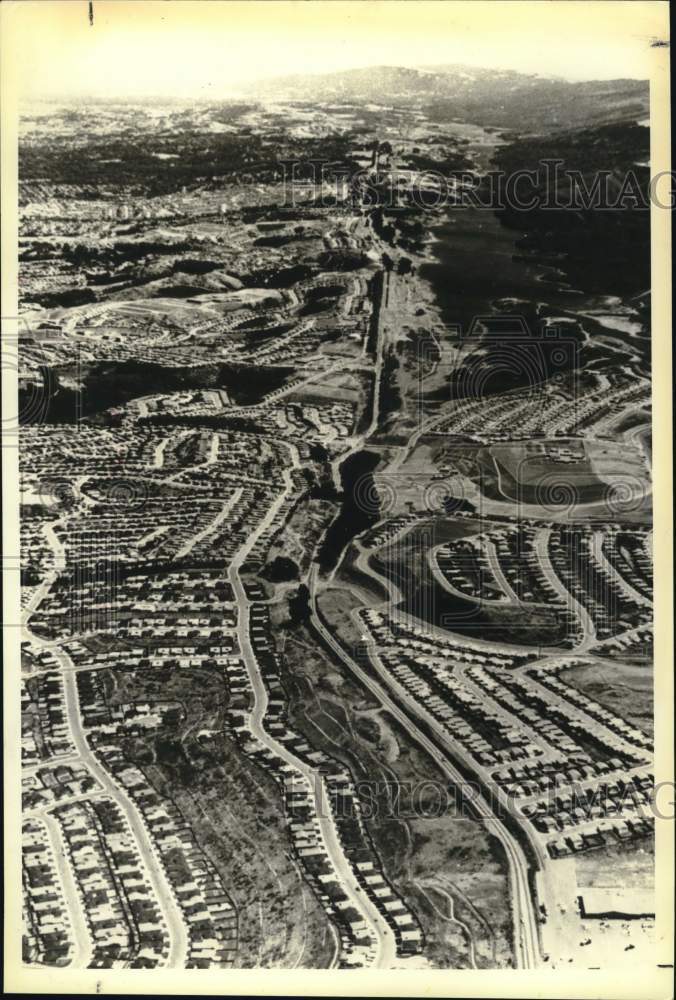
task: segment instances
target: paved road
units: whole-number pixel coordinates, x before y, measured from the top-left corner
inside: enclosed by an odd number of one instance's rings
[[[606,537],[603,531],[595,531],[593,535],[593,554],[596,561],[601,568],[607,575],[609,579],[615,581],[620,589],[635,603],[641,606],[648,607],[652,607],[652,601],[633,587],[628,580],[623,577],[607,558],[603,550],[603,543]]]
[[[84,911],[70,862],[67,858],[59,825],[55,817],[46,812],[39,817],[46,824],[51,842],[54,859],[70,918],[74,944],[74,948],[69,964],[76,969],[83,969],[88,967],[92,957],[93,945],[89,928],[84,915]]]
[[[185,969],[188,950],[188,938],[186,926],[169,882],[161,864],[159,857],[135,805],[114,781],[97,759],[90,749],[82,728],[76,682],[76,673],[65,654],[55,652],[56,656],[65,660],[63,672],[64,700],[67,717],[73,741],[82,760],[104,789],[124,812],[138,845],[153,892],[165,920],[169,937],[169,951],[165,966],[170,969]]]
[[[491,570],[499,586],[503,591],[508,599],[516,604],[526,603],[521,601],[518,595],[514,590],[504,574],[500,563],[496,546],[493,540],[489,538],[484,538],[484,550]]]
[[[54,529],[62,523],[62,518],[53,523],[45,523],[43,530],[47,541],[52,550],[54,558],[54,568],[47,572],[24,608],[22,612],[21,619],[25,627],[32,614],[36,611],[51,589],[59,574],[65,567],[65,553],[64,548]]]
[[[339,493],[342,489],[342,483],[339,470],[343,463],[353,454],[361,450],[370,437],[377,432],[380,408],[380,394],[384,356],[385,310],[390,288],[391,274],[383,270],[383,288],[379,310],[375,355],[375,363],[373,369],[373,387],[370,423],[363,433],[355,437],[347,450],[339,453],[331,464],[333,482]],[[334,575],[340,563],[340,559],[332,573]]]
[[[300,760],[266,731],[264,725],[268,702],[268,695],[249,637],[249,620],[251,603],[246,594],[240,576],[240,568],[250,550],[269,526],[282,504],[294,487],[291,472],[288,468],[284,474],[286,487],[269,509],[257,528],[249,537],[231,564],[228,573],[238,607],[238,639],[254,694],[254,705],[248,720],[248,727],[255,738],[306,778],[313,793],[317,807],[316,814],[326,851],[350,901],[369,926],[376,943],[373,965],[377,968],[392,968],[396,958],[396,942],[392,930],[358,882],[339,842],[324,782],[317,771]]]
[[[164,467],[164,452],[171,441],[173,436],[171,434],[167,434],[158,444],[155,449],[153,459],[153,468],[159,470]]]
[[[519,844],[497,819],[483,798],[477,796],[471,801],[485,826],[503,844],[509,864],[517,965],[522,968],[533,968],[541,964],[537,924],[528,881],[528,862]],[[406,703],[408,712],[404,712],[399,705],[378,682],[360,668],[325,627],[319,618],[316,607],[316,567],[312,567],[309,580],[311,599],[312,624],[322,638],[360,681],[431,756],[448,779],[456,785],[466,786],[467,781],[442,751],[412,721],[409,712],[419,716],[425,714],[425,722],[436,730],[441,741],[448,742],[448,736],[428,714],[401,689],[397,691],[397,697]],[[382,679],[392,688],[399,688],[393,678],[387,676]]]
[[[488,598],[480,594],[470,595],[455,587],[439,567],[438,556],[439,551],[446,548],[446,542],[427,550],[427,560],[432,574],[441,587],[453,595],[465,601],[470,601],[482,606],[495,606],[504,607],[509,601],[520,604],[519,599],[505,580],[503,585],[502,575],[498,576],[491,565],[495,579],[495,583],[501,587],[505,598]],[[492,553],[495,557],[495,549]]]
[[[581,641],[571,652],[577,653],[583,653],[596,642],[596,630],[592,619],[587,610],[572,594],[561,581],[552,564],[549,554],[549,544],[552,528],[543,528],[536,533],[535,540],[535,548],[540,565],[551,586],[559,595],[564,603],[575,612],[582,626],[583,634]]]
[[[384,270],[383,275],[383,286],[379,310],[374,373],[374,380],[371,421],[362,438],[367,439],[377,431],[380,409],[380,396],[384,350],[385,320],[389,303],[390,288],[392,280],[391,272]]]
[[[232,509],[241,498],[243,490],[241,487],[234,490],[216,516],[207,523],[205,527],[189,538],[185,545],[179,549],[174,557],[176,560],[184,558],[202,541],[212,533],[226,520]]]

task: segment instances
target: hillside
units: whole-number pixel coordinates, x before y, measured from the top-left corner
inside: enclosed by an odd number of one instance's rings
[[[609,122],[634,120],[648,114],[648,82],[626,79],[605,81],[573,82],[504,70],[496,70],[462,66],[439,66],[419,68],[381,66],[319,75],[295,75],[259,81],[250,86],[249,93],[259,99],[305,100],[311,93],[313,100],[324,102],[337,101],[383,104],[414,104],[422,106],[432,118],[440,122],[456,120],[501,128],[523,130],[525,122],[529,131],[598,125]]]

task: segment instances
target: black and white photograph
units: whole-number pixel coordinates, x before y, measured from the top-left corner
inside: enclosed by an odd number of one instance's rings
[[[578,983],[569,996],[668,998],[672,987],[673,832],[670,406],[669,219],[674,191],[668,149],[669,14],[666,2],[331,0],[11,0],[3,5],[3,196],[9,208],[4,238],[3,381],[4,600],[6,797],[9,991],[71,993],[250,992],[368,994],[383,977],[381,995],[545,997]],[[328,976],[306,987],[302,976],[320,969]]]

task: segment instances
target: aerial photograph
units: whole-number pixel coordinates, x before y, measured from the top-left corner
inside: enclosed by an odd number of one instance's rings
[[[576,52],[572,31],[546,22],[568,4],[420,4],[370,4],[78,3],[52,5],[76,26],[51,77],[45,65],[21,99],[18,121],[18,371],[21,615],[15,670],[20,675],[22,962],[28,968],[70,970],[614,970],[617,975],[656,966],[651,300],[651,109],[648,77],[627,60],[590,56],[599,34],[590,27]],[[347,45],[309,49],[322,24],[348,5]],[[531,35],[518,44],[508,26],[509,7],[534,7]],[[120,51],[122,9],[134,7],[141,34]],[[410,14],[410,41],[368,19],[404,16]],[[276,46],[264,23],[288,8]],[[476,7],[501,8],[484,36]]]

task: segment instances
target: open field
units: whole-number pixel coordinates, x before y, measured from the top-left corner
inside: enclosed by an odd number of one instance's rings
[[[625,658],[617,654],[605,661],[597,659],[585,665],[574,667],[561,673],[561,680],[597,701],[652,735],[654,710],[653,699],[653,676],[651,664],[643,660]]]
[[[555,645],[563,640],[566,631],[556,609],[542,605],[503,605],[473,602],[445,589],[434,576],[428,560],[428,552],[441,542],[473,533],[473,529],[460,522],[444,522],[435,521],[433,538],[424,528],[413,530],[371,558],[370,563],[376,573],[386,577],[401,595],[400,607],[410,614],[443,629],[492,641],[531,645]]]

